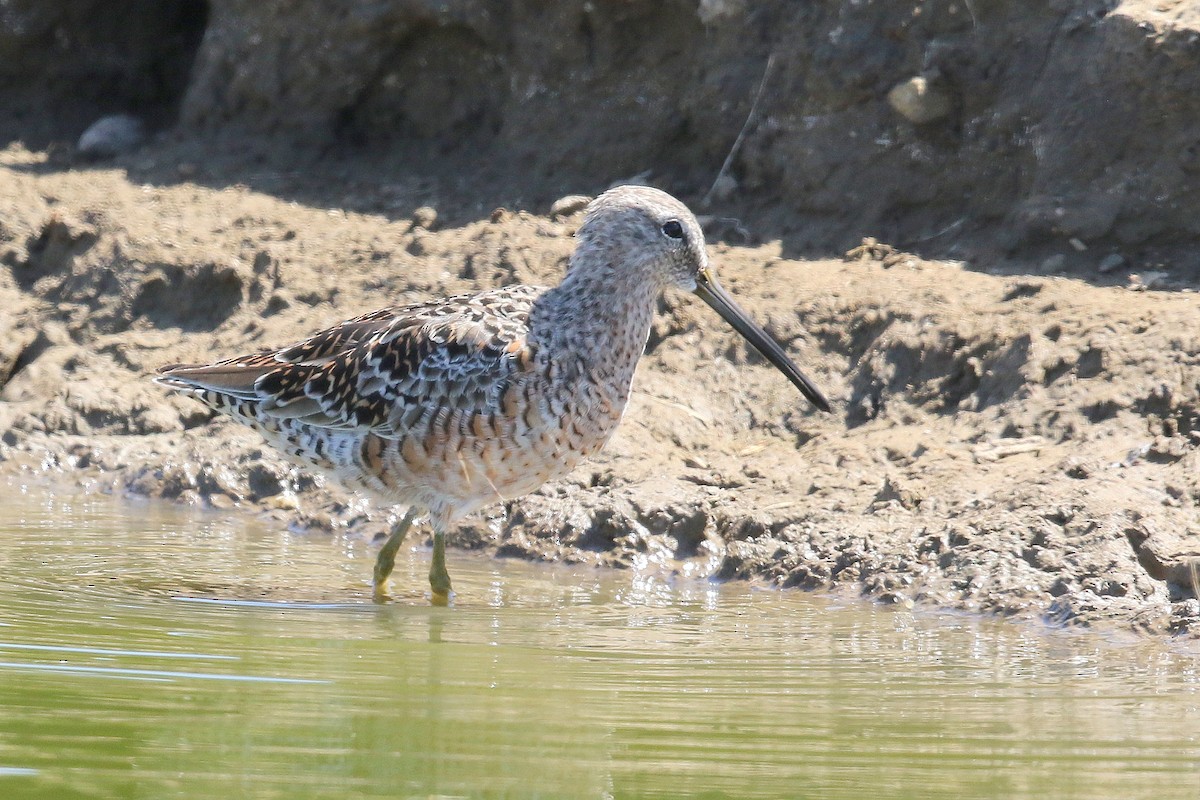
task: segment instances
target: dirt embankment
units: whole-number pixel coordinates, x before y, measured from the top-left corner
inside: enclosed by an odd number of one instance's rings
[[[982,256],[986,265],[1024,270],[1049,258],[1054,268],[1093,275],[1106,257],[1119,256],[1130,269],[1155,268],[1194,281],[1200,273],[1191,243],[1198,231],[1200,143],[1192,123],[1200,114],[1200,9],[1186,0],[1056,0],[1052,2],[929,0],[895,3],[602,0],[520,0],[502,5],[471,0],[325,3],[314,0],[142,0],[118,5],[92,0],[11,0],[0,24],[0,134],[38,145],[75,137],[100,114],[133,112],[159,130],[268,133],[281,151],[302,146],[317,154],[387,152],[404,171],[428,171],[432,162],[471,181],[474,193],[490,203],[546,204],[562,194],[643,172],[688,198],[705,194],[745,125],[729,177],[714,194],[719,215],[753,219],[755,234],[782,240],[789,255],[819,256],[844,251],[867,234],[932,257]],[[372,210],[343,185],[302,199],[312,202]],[[236,177],[200,168],[190,180],[235,180],[275,193],[251,171]]]
[[[104,3],[72,16],[55,4],[11,3],[22,24],[0,30],[0,103],[9,109],[0,166],[0,455],[9,471],[49,465],[101,487],[219,506],[243,504],[297,526],[384,530],[384,515],[290,470],[251,435],[149,385],[145,374],[163,362],[226,356],[277,343],[378,305],[513,282],[557,280],[578,218],[546,215],[558,193],[599,191],[615,179],[641,174],[707,212],[718,273],[838,403],[836,416],[809,414],[789,386],[689,297],[665,297],[625,423],[605,454],[573,476],[460,529],[455,543],[508,555],[663,568],[809,587],[855,584],[872,597],[1162,631],[1200,631],[1196,594],[1199,398],[1192,239],[1198,215],[1191,184],[1197,50],[1189,4],[963,4],[613,3],[513,4],[501,15],[485,4],[362,4],[331,22],[317,5],[231,2],[157,4],[134,32]],[[134,110],[160,131],[139,149],[101,165],[79,163],[67,144],[95,114]],[[743,143],[710,206],[699,205],[748,115]],[[64,40],[89,61],[58,60],[39,73],[35,44],[51,54]],[[831,261],[867,235],[909,246],[898,251],[876,243]]]

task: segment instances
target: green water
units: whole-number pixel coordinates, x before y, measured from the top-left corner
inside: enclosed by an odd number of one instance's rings
[[[847,600],[626,572],[601,572],[449,554],[458,597],[453,608],[431,608],[423,596],[429,552],[403,550],[395,583],[413,588],[387,607],[368,601],[372,550],[354,539],[278,532],[247,512],[205,513],[0,486],[0,798],[627,798],[1149,798],[1200,797],[1200,652],[1190,646],[1065,633],[952,615],[889,610]]]

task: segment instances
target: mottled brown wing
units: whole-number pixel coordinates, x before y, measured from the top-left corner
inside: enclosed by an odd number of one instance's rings
[[[254,401],[262,412],[328,428],[370,430],[382,436],[397,436],[426,416],[454,410],[490,412],[498,410],[509,381],[528,364],[531,354],[525,340],[529,311],[541,288],[521,286],[378,311],[347,321],[290,346],[202,366],[178,366],[162,368],[160,382],[173,388],[214,391],[239,400]]]

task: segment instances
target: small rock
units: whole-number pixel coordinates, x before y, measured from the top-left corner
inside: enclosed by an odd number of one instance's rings
[[[1133,291],[1143,291],[1158,288],[1164,284],[1166,278],[1170,275],[1166,272],[1160,271],[1148,271],[1143,273],[1134,273],[1129,275],[1129,284],[1127,288]]]
[[[265,501],[269,507],[279,510],[289,511],[298,510],[300,506],[298,498],[293,494],[289,492],[282,492],[282,493],[270,496]]]
[[[500,224],[505,222],[512,218],[512,214],[508,209],[501,207],[492,210],[488,220],[493,224]]]
[[[948,116],[953,108],[950,95],[944,91],[933,86],[925,76],[915,76],[896,85],[888,92],[887,99],[893,110],[914,124],[926,124]]]
[[[1068,241],[1072,248],[1078,252],[1084,252],[1088,249],[1086,244],[1080,239],[1076,237],[1071,237]]]
[[[1126,260],[1124,256],[1118,253],[1112,253],[1101,260],[1098,265],[1098,271],[1103,274],[1107,274],[1119,269],[1126,264]]]
[[[435,208],[428,206],[423,206],[414,210],[412,216],[412,222],[414,227],[428,230],[433,228],[436,223],[438,214]]]
[[[120,114],[103,117],[96,121],[83,133],[78,141],[77,150],[80,155],[91,158],[110,158],[136,149],[144,142],[146,135],[144,124],[136,117],[126,114]]]
[[[575,195],[568,195],[560,198],[553,203],[550,209],[550,218],[557,219],[571,216],[585,209],[592,199],[590,196],[577,194]]]

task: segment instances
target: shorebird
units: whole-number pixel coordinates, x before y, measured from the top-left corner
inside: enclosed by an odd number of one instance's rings
[[[629,398],[635,367],[646,346],[657,296],[672,287],[694,292],[735,328],[817,408],[829,412],[828,401],[786,354],[729,296],[710,269],[701,226],[684,204],[658,189],[620,185],[589,203],[564,279],[554,288],[517,285],[382,309],[343,322],[295,344],[203,365],[171,365],[160,368],[157,383],[185,393],[255,429],[290,459],[392,503],[410,507],[391,530],[376,559],[373,578],[377,597],[383,599],[399,546],[419,513],[427,513],[434,532],[430,583],[434,603],[447,603],[452,587],[445,563],[445,533],[454,521],[490,503],[521,496],[566,473],[602,448],[618,425]]]

